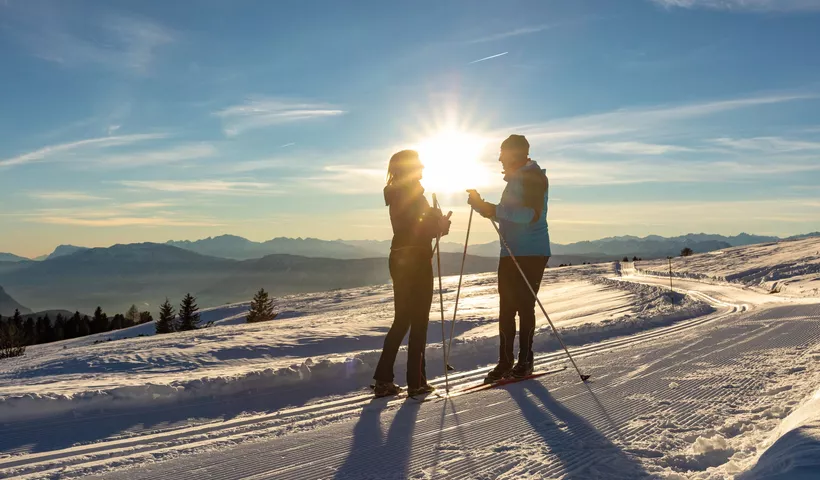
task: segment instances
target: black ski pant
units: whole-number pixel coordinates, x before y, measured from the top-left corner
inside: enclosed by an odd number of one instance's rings
[[[408,249],[391,252],[389,260],[390,273],[393,283],[395,310],[394,321],[386,336],[382,353],[374,377],[376,381],[392,382],[394,378],[393,367],[400,346],[409,329],[408,359],[407,364],[407,388],[417,388],[427,383],[426,375],[425,352],[428,325],[433,293],[433,271],[431,258],[424,249]]]
[[[499,327],[500,344],[499,353],[499,363],[509,367],[513,366],[514,360],[514,343],[516,332],[515,316],[517,312],[520,322],[519,347],[518,362],[523,363],[533,363],[533,353],[532,348],[536,322],[535,309],[536,301],[513,261],[511,257],[502,257],[499,262],[498,275],[498,287],[500,300]],[[549,257],[543,256],[524,256],[516,258],[533,290],[538,293],[542,279]]]

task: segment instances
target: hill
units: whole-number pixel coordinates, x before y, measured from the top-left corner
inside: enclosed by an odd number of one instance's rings
[[[44,258],[38,256],[38,259],[43,260],[48,260],[68,255],[70,255],[79,251],[87,250],[87,247],[83,247],[71,245],[58,245],[52,253],[48,255]]]
[[[197,296],[199,305],[203,307],[248,299],[262,286],[275,295],[312,292],[340,288],[385,283],[389,278],[386,258],[355,259],[349,260],[313,258],[289,255],[271,255],[258,259],[241,261],[203,255],[169,245],[142,243],[84,250],[68,255],[41,262],[31,262],[24,268],[0,274],[0,280],[18,299],[41,310],[61,308],[91,312],[99,305],[110,314],[124,311],[133,303],[141,309],[153,310],[167,297],[176,303],[187,291]],[[492,258],[470,257],[465,270],[470,273],[494,271],[498,261]],[[442,272],[455,275],[460,269],[461,255],[448,253],[442,256]]]
[[[0,252],[0,262],[13,262],[30,261],[30,259],[9,253]]]
[[[15,310],[19,310],[20,314],[26,314],[31,312],[31,310],[19,303],[7,293],[5,291],[1,285],[0,287],[0,316],[10,316],[14,314]]]
[[[224,235],[193,241],[168,241],[166,244],[205,255],[241,260],[260,258],[268,255],[281,254],[297,255],[324,258],[352,259],[382,256],[368,250],[344,243],[340,241],[330,241],[311,238],[291,238],[281,237],[262,242],[256,242],[234,235]]]

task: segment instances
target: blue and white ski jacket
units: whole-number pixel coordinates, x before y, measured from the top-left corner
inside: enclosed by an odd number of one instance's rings
[[[514,172],[505,176],[507,185],[502,194],[501,200],[496,209],[496,218],[501,233],[515,256],[550,256],[551,252],[547,219],[549,185],[545,170],[533,161],[529,161],[526,165]],[[501,257],[509,256],[509,251],[501,245]]]

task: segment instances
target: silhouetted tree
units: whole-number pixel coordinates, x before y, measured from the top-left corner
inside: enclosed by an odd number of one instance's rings
[[[626,257],[623,257],[622,262],[629,262],[629,261],[628,257],[624,256]]]
[[[163,334],[175,331],[175,312],[173,307],[167,298],[166,298],[165,302],[160,306],[159,317],[155,324],[155,330],[157,334]]]
[[[111,322],[110,326],[110,330],[118,330],[123,328],[126,321],[124,315],[120,314],[115,314]]]
[[[64,338],[67,339],[77,338],[79,335],[79,329],[81,321],[81,316],[79,312],[75,311],[74,315],[69,319],[67,320],[65,330]]]
[[[634,262],[638,261],[638,257],[637,256],[633,256],[633,257],[632,261]]]
[[[91,333],[93,334],[105,332],[110,330],[109,320],[106,314],[102,311],[101,307],[98,306],[95,311],[91,323]]]
[[[87,315],[83,315],[78,325],[78,337],[88,336],[91,332],[91,321]]]
[[[680,254],[682,257],[686,257],[690,256],[694,253],[692,249],[688,247],[686,247],[682,249]]]
[[[22,319],[20,315],[19,310],[15,310],[14,316],[4,321],[0,319],[0,359],[20,356],[24,354],[26,349],[26,344],[23,331],[21,327],[22,323]]]
[[[195,302],[196,298],[189,293],[183,298],[180,308],[177,325],[177,331],[187,331],[196,329],[198,327],[200,320],[200,315],[198,312],[198,307]]]
[[[54,325],[52,331],[53,337],[53,341],[59,341],[65,339],[66,320],[62,313],[58,313],[55,319]]]
[[[142,311],[144,312],[140,312],[139,317],[138,324],[142,324],[147,323],[155,321],[154,320],[151,313],[148,311]]]
[[[246,318],[248,323],[253,323],[273,320],[278,315],[274,311],[274,307],[273,300],[269,298],[268,294],[262,287],[255,295],[251,303],[249,312]]]
[[[31,345],[37,343],[36,323],[33,317],[29,317],[25,320],[23,329],[24,341],[26,345]]]
[[[125,315],[125,321],[123,326],[128,327],[136,325],[140,319],[139,315],[139,311],[136,306],[132,304],[132,305],[128,310]]]

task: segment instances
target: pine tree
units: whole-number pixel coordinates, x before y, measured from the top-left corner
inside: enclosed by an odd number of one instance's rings
[[[110,330],[110,326],[108,317],[102,310],[100,306],[98,306],[95,311],[90,326],[92,334],[101,333]]]
[[[78,337],[83,337],[91,334],[91,321],[87,315],[83,315],[79,322],[78,329]]]
[[[36,343],[39,344],[46,343],[50,342],[50,333],[51,327],[50,320],[47,315],[44,317],[38,317],[36,324]]]
[[[125,323],[125,317],[121,314],[115,314],[111,322],[110,326],[110,330],[118,330],[123,328]]]
[[[55,320],[52,332],[53,332],[53,341],[59,341],[65,339],[66,324],[66,320],[61,313],[58,313]]]
[[[23,329],[24,339],[26,345],[32,345],[37,343],[37,339],[36,322],[33,317],[29,317],[25,320]],[[42,319],[39,320],[42,321]]]
[[[81,320],[81,316],[79,312],[75,311],[74,315],[69,319],[67,320],[65,330],[64,339],[70,339],[79,337],[79,331]]]
[[[124,327],[129,327],[138,324],[140,319],[140,315],[139,311],[136,306],[132,304],[132,305],[125,314],[125,320]]]
[[[22,320],[18,310],[15,310],[14,316],[4,321],[0,321],[0,359],[14,357],[23,355],[26,349],[26,345],[22,329]]]
[[[155,321],[154,320],[151,313],[148,311],[142,311],[144,312],[140,312],[138,324],[142,324],[147,323]]]
[[[262,287],[255,295],[251,303],[249,312],[247,318],[247,323],[253,323],[273,320],[277,315],[274,311],[274,307],[273,300],[269,298],[268,294]]]
[[[167,298],[166,298],[165,302],[160,306],[159,317],[155,324],[155,330],[157,334],[163,334],[175,331],[175,312],[173,307]]]
[[[177,330],[184,331],[194,330],[197,328],[200,321],[200,315],[198,312],[198,307],[195,302],[196,298],[189,293],[185,295],[180,306],[179,315],[177,326]]]

